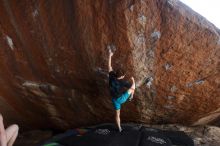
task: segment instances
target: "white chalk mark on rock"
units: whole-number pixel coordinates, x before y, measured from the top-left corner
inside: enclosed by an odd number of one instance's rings
[[[150,88],[152,84],[153,80],[153,77],[151,77],[147,79],[146,82],[147,87]]]
[[[39,87],[39,83],[37,83],[29,81],[25,81],[22,85],[22,86],[32,88],[38,88]]]
[[[139,80],[136,84],[137,89],[138,88],[143,85],[146,84],[149,89],[152,84],[153,78],[154,77],[144,77],[146,78]]]
[[[131,5],[129,8],[129,9],[132,13],[134,9],[134,5]]]
[[[205,81],[202,79],[198,80],[197,79],[194,83],[198,85],[201,84],[203,84]]]
[[[145,15],[141,14],[138,18],[139,23],[143,26],[147,25],[146,24],[147,18]]]
[[[154,58],[155,56],[155,54],[153,50],[151,49],[149,49],[148,54],[147,53],[148,57]]]
[[[39,97],[45,97],[46,99],[47,95],[45,93],[41,91],[39,87],[40,87],[40,84],[35,82],[30,81],[26,81],[21,85],[26,88],[32,93]]]
[[[107,49],[112,52],[114,53],[116,50],[116,46],[113,44],[109,44],[108,46],[107,44]]]
[[[156,31],[152,33],[151,36],[153,38],[159,39],[161,37],[161,33],[158,31]]]
[[[205,80],[204,79],[200,79],[195,81],[194,81],[190,83],[186,84],[186,88],[187,86],[188,88],[193,86],[194,85],[199,85],[204,84]]]
[[[165,70],[167,71],[171,69],[172,67],[172,65],[168,63],[167,62],[164,66]]]
[[[12,39],[8,36],[6,36],[6,39],[8,44],[12,51],[13,49],[14,51],[14,45]]]
[[[173,85],[170,90],[171,90],[172,93],[176,92],[177,88],[175,85]]]
[[[32,14],[34,18],[35,17],[39,15],[39,13],[37,9],[35,10],[34,11]]]
[[[193,83],[190,83],[186,84],[186,87],[189,87],[187,88],[192,87]]]
[[[168,96],[167,98],[170,100],[175,98],[175,96]]]
[[[178,0],[169,0],[167,1],[170,6],[175,6],[177,1]]]

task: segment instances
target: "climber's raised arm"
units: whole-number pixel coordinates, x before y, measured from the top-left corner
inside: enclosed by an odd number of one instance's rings
[[[108,66],[108,70],[109,72],[113,71],[111,63],[112,58],[113,54],[113,53],[110,49],[109,52],[109,57]]]

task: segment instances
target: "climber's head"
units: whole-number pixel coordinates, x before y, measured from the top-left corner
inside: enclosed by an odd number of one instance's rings
[[[125,77],[125,73],[124,70],[120,69],[117,69],[116,72],[116,78],[119,79],[119,80],[124,78]]]

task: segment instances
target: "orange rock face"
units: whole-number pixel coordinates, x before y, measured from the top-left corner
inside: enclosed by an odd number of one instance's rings
[[[108,47],[116,48],[113,58],[113,68],[122,68],[127,70],[126,77],[134,76],[138,87],[133,101],[122,105],[122,122],[141,122],[150,124],[171,123],[178,123],[189,125],[207,124],[217,119],[220,114],[220,77],[219,73],[220,43],[220,31],[205,19],[177,0],[67,0],[35,0],[13,1],[1,0],[0,6],[0,109],[7,123],[15,122],[27,128],[47,128],[66,129],[72,127],[85,126],[105,122],[114,122],[114,112],[108,90],[108,74],[107,70],[108,54]]]

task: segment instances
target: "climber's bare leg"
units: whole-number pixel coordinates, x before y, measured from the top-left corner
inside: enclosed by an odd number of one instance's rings
[[[3,117],[0,113],[0,146],[7,146],[7,139],[5,130],[3,122]]]
[[[120,132],[122,131],[121,125],[120,122],[120,109],[118,110],[116,110],[115,121],[116,119],[116,124]]]
[[[15,124],[10,126],[5,130],[6,132],[7,142],[7,146],[13,146],[14,143],[17,137],[19,128],[18,125]]]

